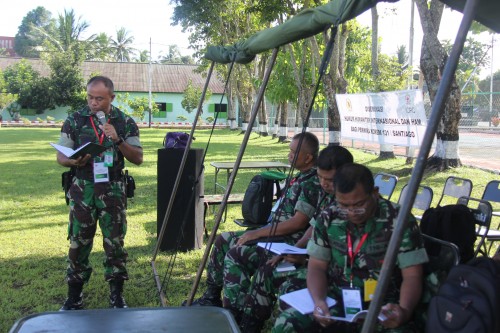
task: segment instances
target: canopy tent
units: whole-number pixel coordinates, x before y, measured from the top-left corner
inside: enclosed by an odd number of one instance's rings
[[[388,286],[389,278],[395,263],[397,250],[399,248],[406,221],[407,220],[421,180],[427,159],[437,127],[450,86],[469,29],[473,19],[478,21],[495,31],[500,33],[500,21],[496,20],[500,13],[500,0],[440,0],[453,8],[463,12],[464,16],[453,47],[443,72],[441,83],[435,98],[427,128],[408,187],[408,193],[402,205],[386,255],[373,300],[370,305],[369,312],[363,327],[363,332],[369,332],[373,330],[379,312],[382,305],[382,300]],[[212,61],[211,73],[214,63],[235,63],[245,64],[251,62],[257,54],[268,50],[275,49],[271,57],[249,119],[250,129],[254,122],[275,60],[279,46],[315,35],[332,26],[336,26],[360,14],[380,2],[395,2],[398,0],[339,0],[330,2],[325,5],[303,11],[281,25],[261,31],[246,39],[238,42],[231,46],[212,46],[207,49],[205,58]],[[191,304],[204,268],[220,222],[246,146],[251,130],[246,132],[223,198],[215,219],[215,224],[208,241],[206,249],[188,300],[187,305]],[[166,221],[176,193],[175,186],[164,221]],[[183,157],[183,162],[187,157],[187,152],[190,147],[191,141],[189,141]],[[177,184],[184,167],[182,163],[175,183]],[[156,274],[153,257],[153,268]],[[201,104],[198,109],[199,114],[201,110]],[[210,80],[210,74],[206,82]],[[192,132],[196,125],[195,121]]]
[[[400,0],[335,0],[321,6],[304,10],[282,24],[271,28],[260,31],[246,39],[229,46],[209,46],[204,57],[217,63],[231,63],[233,59],[236,63],[245,64],[251,62],[257,54],[299,40],[318,34],[331,26],[337,26],[355,17],[374,6],[379,2],[396,2]],[[498,33],[500,29],[500,21],[497,16],[500,11],[500,0],[482,0],[474,18],[479,22]],[[440,0],[455,10],[463,11],[466,0]]]
[[[500,33],[500,21],[498,17],[500,10],[500,1],[496,0],[481,0],[476,10],[475,14],[474,19],[497,33]],[[463,13],[465,8],[466,0],[439,0],[454,9]]]

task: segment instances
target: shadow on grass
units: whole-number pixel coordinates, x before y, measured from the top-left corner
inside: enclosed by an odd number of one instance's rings
[[[38,254],[29,256],[3,260],[0,269],[2,295],[0,299],[0,332],[7,332],[18,319],[33,314],[50,311],[56,311],[60,308],[66,297],[67,289],[64,279],[66,264],[66,256],[46,256]],[[139,247],[128,247],[129,256],[128,267],[130,279],[125,285],[124,295],[130,307],[157,307],[161,305],[158,291],[155,284],[151,264],[152,247],[150,245]],[[179,306],[189,293],[193,280],[193,275],[185,272],[195,272],[200,258],[193,252],[181,254],[171,272],[172,277],[169,281],[169,285],[165,287],[171,306]],[[104,255],[102,250],[95,247],[90,257],[90,261],[95,270],[88,284],[84,288],[84,301],[86,309],[93,309],[108,308],[109,287],[104,280],[102,262]],[[165,276],[167,267],[166,262],[170,254],[160,253],[157,259],[157,268],[160,278]]]

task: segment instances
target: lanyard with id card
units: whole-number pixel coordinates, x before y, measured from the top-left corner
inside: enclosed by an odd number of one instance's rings
[[[342,288],[342,296],[345,314],[346,319],[351,320],[354,316],[356,314],[362,310],[362,305],[361,292],[359,288],[353,287],[348,288]]]
[[[113,152],[105,152],[103,157],[103,161],[99,158],[95,158],[93,165],[94,183],[109,182],[109,171],[108,167],[113,167]],[[92,117],[89,117],[95,134],[99,141],[99,144],[102,144],[104,140],[104,132],[100,136],[96,127]],[[109,124],[110,119],[108,119]]]
[[[109,170],[105,163],[100,161],[100,159],[98,160],[96,159],[93,164],[94,182],[95,183],[109,182]]]
[[[368,236],[368,233],[363,234],[355,250],[353,252],[353,244],[350,232],[347,230],[347,242],[348,254],[347,252],[351,272],[349,277],[350,283],[350,288],[342,288],[342,294],[344,306],[345,316],[349,321],[357,313],[362,310],[362,301],[361,290],[358,288],[353,286],[353,277],[352,270],[354,266],[354,260]]]

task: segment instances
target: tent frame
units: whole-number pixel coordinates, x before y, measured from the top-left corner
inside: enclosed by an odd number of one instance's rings
[[[151,263],[153,274],[161,300],[162,306],[166,306],[167,302],[156,267],[156,258],[161,246],[165,231],[167,230],[167,226],[170,215],[177,192],[192,143],[193,137],[197,122],[200,117],[203,110],[203,104],[215,64],[216,63],[212,62],[208,72],[204,87],[198,105],[197,112],[194,119],[186,146],[181,161],[169,201],[163,220],[162,226],[157,237],[157,243],[153,252]]]
[[[362,329],[362,333],[373,332],[377,319],[377,315],[380,311],[382,304],[396,260],[396,256],[398,251],[411,209],[411,204],[415,199],[417,191],[425,170],[426,163],[439,122],[443,114],[452,79],[457,67],[460,55],[462,51],[466,37],[479,5],[479,0],[466,0],[463,12],[463,18],[451,52],[444,68],[441,81],[433,104],[431,113],[421,147],[409,182],[407,195],[401,206],[394,230],[390,240],[374,296],[369,308],[368,314]],[[217,213],[214,226],[210,236],[190,294],[186,305],[191,305],[204,269],[224,211],[246,147],[251,133],[250,127],[246,132],[231,174],[220,206]],[[158,240],[153,257],[152,264],[158,287],[160,287],[154,263],[166,226],[180,180],[196,123],[196,116],[177,176],[173,191]],[[254,124],[270,75],[278,54],[278,48],[274,48],[272,55],[262,83],[251,113],[249,124]],[[200,113],[202,104],[208,83],[212,73],[214,63],[213,61],[197,112]],[[163,295],[162,304],[165,304]],[[377,4],[376,0],[373,5]]]
[[[217,212],[212,230],[208,240],[202,260],[198,268],[198,270],[186,303],[187,307],[191,305],[198,287],[199,283],[210,253],[212,245],[214,242],[221,222],[222,216],[224,211],[242,160],[251,132],[251,127],[254,123],[260,106],[263,99],[265,90],[269,81],[270,75],[275,63],[278,53],[279,48],[275,48],[273,51],[260,88],[252,109],[249,121],[249,126],[245,134],[233,167],[233,172],[231,172],[222,201]]]
[[[396,260],[397,253],[401,243],[403,234],[410,214],[412,203],[414,202],[418,188],[424,174],[426,163],[437,128],[444,111],[452,80],[466,39],[467,33],[471,25],[480,0],[467,0],[463,13],[463,17],[452,50],[444,68],[441,80],[432,108],[430,116],[419,153],[408,186],[408,194],[402,203],[384,260],[373,299],[370,304],[368,314],[362,329],[362,333],[366,333],[373,332],[387,289]]]

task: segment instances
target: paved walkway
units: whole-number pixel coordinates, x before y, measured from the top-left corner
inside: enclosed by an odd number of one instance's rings
[[[460,132],[459,149],[460,159],[464,165],[475,167],[491,171],[500,174],[500,131],[491,132],[487,131],[473,132],[464,130]],[[347,139],[342,141],[342,144],[347,147],[353,147],[379,153],[379,145],[377,144]],[[399,156],[406,156],[406,147],[395,146],[395,154]],[[317,135],[321,143],[328,142],[324,139],[323,130],[313,130],[312,132]],[[432,147],[430,154],[431,156],[434,150]],[[418,156],[418,148],[414,154]],[[290,137],[293,137],[293,132],[290,132]]]

